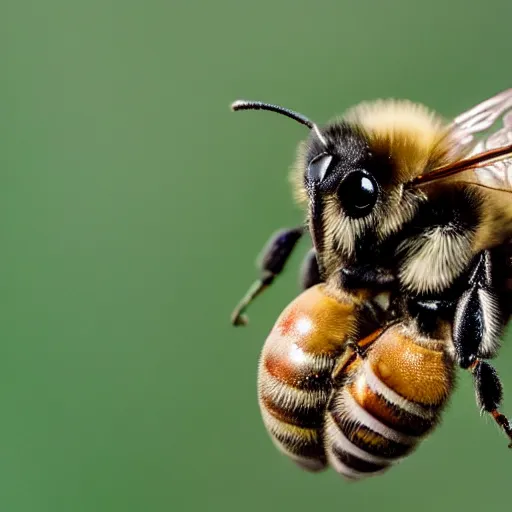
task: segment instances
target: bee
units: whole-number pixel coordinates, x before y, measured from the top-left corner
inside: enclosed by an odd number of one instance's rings
[[[258,395],[263,421],[275,445],[303,468],[314,471],[330,467],[348,479],[357,480],[383,472],[410,454],[435,427],[454,389],[456,367],[472,372],[478,406],[494,419],[512,443],[512,425],[500,411],[503,390],[497,372],[487,360],[496,357],[503,331],[511,315],[512,273],[512,88],[487,100],[449,122],[422,105],[407,101],[381,100],[358,105],[321,128],[303,115],[278,106],[259,102],[236,101],[232,110],[269,110],[291,118],[311,129],[308,139],[301,143],[291,175],[295,198],[306,207],[305,225],[280,231],[269,240],[259,263],[261,275],[239,304],[232,315],[233,325],[245,325],[247,307],[282,271],[303,233],[309,232],[313,246],[303,263],[301,277],[303,292],[284,309],[263,345],[258,374]],[[501,128],[486,137],[486,132],[500,122]]]

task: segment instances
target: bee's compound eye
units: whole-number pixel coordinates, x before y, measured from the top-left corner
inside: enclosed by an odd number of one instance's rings
[[[337,194],[343,208],[348,216],[353,218],[357,218],[365,216],[369,214],[373,208],[377,200],[378,192],[378,186],[373,177],[368,172],[361,170],[356,170],[348,174],[342,181],[339,186]]]
[[[324,153],[314,158],[310,163],[307,170],[308,178],[313,181],[317,182],[321,182],[325,177],[332,161],[332,156]]]

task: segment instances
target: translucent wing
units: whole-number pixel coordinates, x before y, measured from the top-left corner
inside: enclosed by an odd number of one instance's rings
[[[416,184],[421,184],[470,170],[471,180],[487,187],[512,192],[512,89],[508,89],[476,106],[455,118],[449,126],[448,130],[460,157],[455,161],[416,178]]]
[[[495,189],[512,190],[512,158],[507,158],[489,164],[482,167],[475,168],[473,172],[478,181],[483,185]],[[476,154],[508,145],[512,143],[512,108],[503,117],[503,125],[499,130],[492,134],[486,139],[480,141],[474,148],[471,154]]]
[[[474,144],[475,136],[489,129],[512,108],[512,87],[483,102],[455,118],[450,127],[456,138],[459,145],[469,147]]]

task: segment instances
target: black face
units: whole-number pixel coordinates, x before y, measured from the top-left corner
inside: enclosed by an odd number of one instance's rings
[[[371,213],[377,201],[380,191],[380,187],[374,172],[379,165],[378,161],[371,153],[364,136],[345,124],[337,123],[328,128],[323,132],[327,145],[323,144],[315,133],[312,134],[309,151],[307,157],[308,165],[305,177],[307,189],[322,194],[336,194],[344,213],[351,218],[361,218]]]

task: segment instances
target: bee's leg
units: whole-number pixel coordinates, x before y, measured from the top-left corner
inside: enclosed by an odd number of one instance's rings
[[[491,256],[491,252],[487,250],[478,255],[469,277],[469,288],[464,291],[457,303],[453,325],[453,340],[459,365],[463,368],[468,368],[477,357],[485,359],[495,356],[499,347],[499,342],[504,326],[504,320],[500,306],[500,297],[498,291],[493,282],[493,270]]]
[[[246,324],[248,320],[244,314],[250,303],[267,288],[270,286],[273,281],[282,271],[287,261],[298,241],[304,233],[304,229],[302,226],[296,228],[280,230],[271,237],[264,248],[258,261],[258,266],[261,272],[260,278],[256,280],[234,310],[231,319],[233,325],[237,326]]]
[[[512,423],[498,410],[502,401],[502,386],[496,370],[488,363],[480,359],[494,357],[499,347],[499,341],[504,325],[504,320],[500,305],[500,294],[493,281],[493,265],[491,251],[484,251],[477,257],[469,279],[469,288],[463,293],[456,306],[453,328],[453,339],[458,362],[461,367],[470,371],[473,375],[477,403],[481,410],[490,414],[509,438],[511,442],[508,446],[512,448]]]
[[[355,265],[343,267],[340,271],[340,275],[339,282],[340,286],[347,290],[355,290],[365,288],[378,290],[383,289],[389,289],[395,280],[395,278],[389,270],[373,266],[374,265]]]
[[[472,372],[478,405],[482,411],[489,413],[504,432],[509,438],[510,442],[508,446],[512,449],[512,423],[498,410],[502,401],[502,386],[498,375],[495,369],[487,362],[476,359],[469,365],[468,369]]]
[[[301,268],[300,277],[300,287],[304,290],[309,288],[322,282],[323,281],[321,277],[315,249],[311,248],[308,252],[304,258]]]

